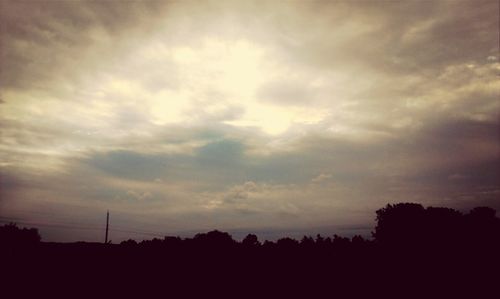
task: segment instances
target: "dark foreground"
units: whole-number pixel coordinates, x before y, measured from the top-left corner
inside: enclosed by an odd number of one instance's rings
[[[349,239],[336,236],[332,238],[306,237],[299,241],[286,238],[262,244],[251,234],[241,242],[236,242],[226,233],[215,231],[198,235],[189,239],[170,237],[137,243],[131,240],[120,244],[77,243],[45,243],[34,240],[7,242],[4,233],[1,247],[2,273],[7,275],[1,281],[2,298],[90,297],[183,298],[374,298],[496,298],[500,292],[500,220],[491,209],[481,208],[466,215],[444,208],[425,208],[414,204],[398,204],[377,211],[377,224],[372,242],[356,237]]]

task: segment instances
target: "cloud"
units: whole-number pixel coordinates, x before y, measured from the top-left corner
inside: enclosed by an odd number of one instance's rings
[[[454,174],[453,174],[449,176],[448,177],[449,180],[455,181],[459,181],[464,180],[468,178],[468,176],[463,174],[456,173]]]
[[[256,96],[272,103],[276,103],[278,105],[292,105],[307,106],[313,99],[313,94],[311,94],[311,91],[304,87],[304,82],[282,82],[281,80],[277,82],[272,82],[268,84],[261,87]]]
[[[226,203],[231,203],[239,201],[248,199],[251,194],[258,191],[258,187],[257,184],[251,181],[247,181],[242,185],[238,185],[231,188],[224,196],[223,201]]]
[[[135,199],[140,201],[145,200],[147,200],[154,196],[152,194],[148,191],[141,192],[137,192],[132,190],[128,190],[126,194],[131,197]]]
[[[2,80],[4,88],[49,88],[59,93],[61,88],[60,81],[66,82],[70,79],[84,79],[78,76],[84,71],[92,71],[105,62],[113,62],[116,53],[126,49],[129,43],[134,37],[145,33],[162,15],[156,13],[162,11],[160,3],[131,3],[118,7],[107,3],[91,2],[83,4],[74,2],[56,3],[45,1],[41,1],[34,3],[10,1],[2,4],[2,21],[3,29],[2,40],[7,42],[3,52],[6,58],[2,63]],[[144,22],[141,27],[132,26],[136,21]],[[126,30],[128,41],[123,38]]]
[[[276,228],[305,227],[345,223],[366,227],[373,222],[373,211],[388,202],[409,201],[463,208],[480,204],[498,206],[498,143],[499,122],[498,3],[489,1],[352,3],[348,2],[268,2],[246,3],[229,1],[185,2],[63,2],[39,1],[35,3],[4,1],[0,13],[2,32],[0,135],[1,212],[25,219],[49,219],[34,212],[57,210],[56,218],[81,208],[75,219],[100,223],[95,215],[111,207],[122,222],[161,231],[166,227],[173,230],[223,228]]]
[[[312,179],[311,180],[312,183],[320,183],[326,181],[327,181],[332,178],[332,175],[330,174],[326,174],[322,173]]]

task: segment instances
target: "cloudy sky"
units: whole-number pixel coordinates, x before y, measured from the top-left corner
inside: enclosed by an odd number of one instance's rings
[[[0,1],[0,221],[39,227],[44,241],[102,241],[106,210],[111,212],[111,238],[115,243],[127,238],[146,239],[167,234],[184,235],[215,229],[230,231],[236,236],[255,231],[263,238],[307,234],[368,234],[374,223],[375,210],[391,202],[413,202],[464,210],[484,204],[500,210],[500,112],[499,1],[148,1]]]

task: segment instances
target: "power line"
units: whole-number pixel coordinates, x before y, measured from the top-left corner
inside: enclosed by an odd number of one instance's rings
[[[58,214],[47,213],[31,211],[16,211],[16,215],[18,213],[32,214],[36,214],[44,216],[57,216],[57,218],[61,218],[62,215],[65,219],[64,215]],[[51,223],[66,225],[70,225],[79,226],[82,224],[80,223],[74,222],[70,222],[63,220],[55,220],[51,217]],[[22,219],[24,219],[29,218],[25,216],[17,217],[0,216],[0,221],[3,217],[3,219],[12,220],[10,221],[15,222],[26,221]],[[118,225],[118,226],[114,225],[114,227],[122,228],[127,229],[135,229],[132,227],[126,227]],[[151,223],[140,222],[134,221],[134,223],[136,223],[140,225],[142,224],[142,226],[150,224]],[[96,226],[96,225],[92,226],[98,229],[102,229],[101,225]],[[160,232],[147,231],[149,232],[161,234]],[[112,229],[110,228],[110,230],[114,230]]]
[[[31,225],[43,227],[61,228],[66,229],[71,229],[96,230],[100,230],[103,228],[90,227],[76,226],[72,226],[59,224],[41,223],[25,221],[12,221],[0,220],[0,222],[5,223],[12,223],[24,225]]]
[[[109,229],[112,231],[126,233],[130,233],[142,235],[146,235],[160,237],[164,237],[167,235],[165,234],[153,232],[137,231],[131,230],[113,229]]]
[[[38,211],[34,211],[15,209],[11,209],[11,212],[24,214],[31,214],[36,215],[49,216],[52,223],[71,226],[80,226],[80,223],[70,222],[62,220],[54,220],[54,218],[67,218],[71,216],[66,214]],[[0,219],[9,219],[13,222],[17,222],[24,221],[23,218],[25,219],[29,217],[22,216],[17,218],[4,216],[0,215]],[[155,231],[151,231],[145,230],[140,233],[151,234],[162,235],[163,233]],[[134,227],[114,226],[112,227],[116,227],[121,229],[130,230],[137,232]],[[133,221],[140,226],[150,225],[150,223],[138,221]],[[98,226],[94,225],[93,227],[96,229],[102,229],[102,226]],[[110,228],[109,231],[117,231],[114,229]]]
[[[19,223],[24,222],[30,224],[30,223],[39,224],[60,225],[64,226],[83,227],[81,226],[87,227],[91,227],[97,229],[102,229],[102,227],[101,226],[91,225],[83,225],[80,223],[71,222],[59,221],[55,221],[53,220],[49,222],[41,222],[37,221],[23,220],[23,218],[8,217],[0,216],[0,221],[5,222],[14,222]],[[2,218],[7,220],[1,220]]]
[[[25,221],[18,221],[17,219],[14,221],[4,220],[0,220],[1,223],[11,223],[13,222],[17,224],[26,225],[31,225],[43,227],[56,228],[65,229],[86,230],[98,230],[98,231],[102,230],[102,227],[89,227],[74,225],[68,225],[53,223],[44,223]],[[131,233],[141,235],[145,235],[159,237],[163,237],[168,234],[158,232],[148,231],[142,231],[129,229],[111,228],[108,230],[111,231],[125,233]]]

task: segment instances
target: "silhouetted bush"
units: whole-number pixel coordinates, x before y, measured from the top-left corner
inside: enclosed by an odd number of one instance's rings
[[[315,240],[310,236],[305,236],[301,239],[300,243],[301,247],[306,248],[313,248],[315,245]]]
[[[120,244],[120,245],[125,246],[132,247],[137,245],[138,244],[135,240],[131,239],[125,241],[122,241]]]
[[[200,246],[215,247],[230,247],[235,244],[235,242],[230,234],[226,232],[222,232],[217,230],[214,230],[209,232],[196,234],[193,239],[196,244]]]
[[[242,245],[246,247],[256,247],[261,245],[259,241],[257,236],[253,234],[248,234],[242,241]]]
[[[298,247],[299,246],[299,242],[297,240],[287,237],[277,240],[276,245],[281,249],[293,249]]]
[[[24,247],[28,246],[32,246],[37,244],[42,240],[36,228],[20,228],[14,223],[10,223],[0,227],[0,242],[1,246],[24,246]]]

